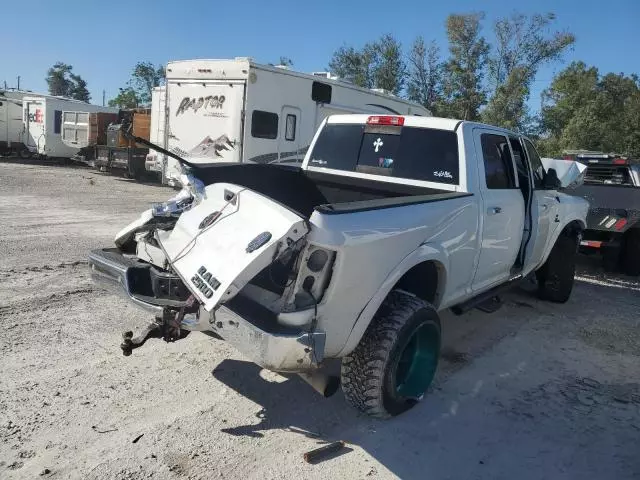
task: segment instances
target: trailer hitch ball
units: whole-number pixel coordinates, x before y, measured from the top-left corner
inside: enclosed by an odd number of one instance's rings
[[[157,338],[162,336],[162,327],[156,323],[150,323],[140,334],[133,338],[133,331],[127,331],[123,333],[123,341],[120,347],[122,350],[124,356],[129,356],[132,354],[132,350],[141,346],[145,343],[148,338],[155,337]]]

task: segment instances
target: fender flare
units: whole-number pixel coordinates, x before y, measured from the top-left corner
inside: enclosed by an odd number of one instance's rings
[[[535,270],[539,269],[547,260],[549,256],[559,237],[564,233],[568,231],[573,232],[580,233],[586,229],[586,223],[582,219],[578,218],[573,218],[565,223],[561,228],[557,228],[549,242],[550,247],[547,250],[541,260],[540,264],[536,266]]]
[[[407,272],[417,265],[429,261],[435,262],[438,266],[439,277],[438,286],[446,286],[446,276],[449,269],[449,258],[445,250],[440,245],[423,244],[404,258],[400,263],[385,279],[376,292],[362,310],[354,323],[347,339],[337,356],[339,358],[349,354],[357,346],[378,309],[396,284]],[[437,299],[434,305],[436,311],[444,293],[444,289],[439,287]]]

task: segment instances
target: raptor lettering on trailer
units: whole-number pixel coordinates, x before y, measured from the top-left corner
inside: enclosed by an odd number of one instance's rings
[[[222,109],[226,98],[224,95],[215,96],[199,97],[184,97],[181,101],[179,106],[176,112],[176,116],[184,113],[191,108],[196,114],[201,108],[204,110],[210,109],[211,110],[218,110]]]
[[[203,266],[201,266],[191,279],[191,281],[194,285],[207,299],[212,297],[214,291],[218,289],[221,283]]]

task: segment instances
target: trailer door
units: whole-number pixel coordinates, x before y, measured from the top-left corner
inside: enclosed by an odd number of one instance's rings
[[[62,111],[62,141],[67,145],[79,148],[83,148],[89,145],[89,112],[76,112]]]
[[[43,101],[29,101],[25,103],[25,116],[24,120],[25,126],[25,133],[26,137],[24,143],[29,147],[39,149],[41,143],[44,149],[45,137],[45,114]]]

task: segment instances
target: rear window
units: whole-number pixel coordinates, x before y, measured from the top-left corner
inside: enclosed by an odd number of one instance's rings
[[[631,172],[629,166],[601,163],[594,164],[589,164],[587,167],[584,178],[584,183],[593,184],[607,184],[631,186],[633,185],[633,181],[631,177]]]
[[[455,132],[442,130],[411,127],[385,127],[354,124],[329,124],[324,127],[315,145],[310,157],[311,166],[411,179],[451,184],[459,184],[458,153],[458,144]]]

